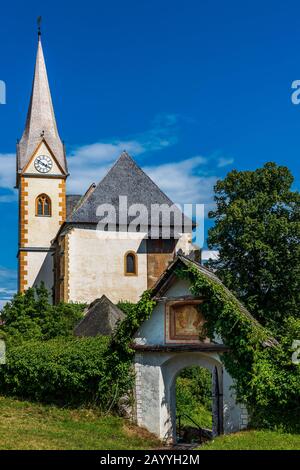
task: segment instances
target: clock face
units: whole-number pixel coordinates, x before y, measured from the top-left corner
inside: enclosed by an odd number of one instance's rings
[[[41,173],[48,173],[52,168],[52,161],[50,157],[41,155],[36,158],[34,164],[37,171]]]

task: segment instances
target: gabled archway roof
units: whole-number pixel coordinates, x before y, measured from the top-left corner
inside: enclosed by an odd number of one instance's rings
[[[212,271],[193,260],[183,255],[178,255],[158,280],[151,290],[151,296],[158,299],[161,298],[175,280],[177,276],[176,275],[176,270],[180,267],[188,267],[193,266],[203,275],[215,283],[222,286],[224,290],[237,304],[242,314],[249,318],[252,322],[261,327],[260,323],[256,320],[246,308],[226,286],[222,282]],[[277,341],[270,338],[270,345]]]
[[[176,270],[180,267],[188,267],[193,266],[203,275],[215,283],[222,286],[222,287],[229,297],[237,303],[242,314],[252,321],[256,326],[263,328],[261,324],[256,320],[246,308],[226,286],[222,282],[212,271],[206,268],[197,262],[183,255],[178,255],[158,280],[151,290],[152,297],[158,299],[162,298],[164,294],[176,279]],[[263,346],[267,347],[271,347],[279,344],[276,339],[271,337],[263,342]]]

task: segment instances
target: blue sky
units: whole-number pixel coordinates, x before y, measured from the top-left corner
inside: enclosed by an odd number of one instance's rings
[[[155,0],[122,0],[73,2],[65,1],[40,2],[27,0],[2,3],[1,9],[0,39],[1,51],[0,79],[7,83],[7,105],[0,105],[0,239],[2,248],[0,258],[0,303],[15,290],[17,239],[17,202],[13,191],[15,164],[15,141],[22,134],[29,100],[36,50],[36,17],[43,15],[43,44],[56,115],[62,139],[66,142],[70,169],[69,192],[83,192],[89,183],[100,180],[122,149],[126,149],[175,202],[211,204],[213,183],[232,169],[256,169],[268,160],[289,166],[295,177],[295,188],[299,189],[300,121],[300,107],[291,103],[291,83],[300,77],[300,58],[298,48],[300,32],[300,2],[251,1]]]

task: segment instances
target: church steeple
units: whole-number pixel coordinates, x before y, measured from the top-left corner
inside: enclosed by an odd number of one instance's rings
[[[20,174],[31,158],[40,143],[44,140],[57,160],[63,171],[67,174],[67,166],[64,147],[59,135],[56,122],[46,68],[41,39],[40,30],[38,36],[38,44],[35,68],[31,96],[24,133],[20,141],[17,146],[18,162],[18,173]]]
[[[39,30],[36,61],[31,96],[24,133],[20,141],[17,145],[17,185],[19,192],[19,248],[18,252],[19,266],[18,283],[20,292],[40,283],[41,279],[45,281],[45,284],[50,293],[53,286],[53,268],[52,241],[66,218],[66,181],[68,174],[64,146],[60,138],[57,127],[48,80],[41,40],[41,35]]]

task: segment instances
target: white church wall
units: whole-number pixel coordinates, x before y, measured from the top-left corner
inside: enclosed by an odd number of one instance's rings
[[[39,285],[43,281],[46,287],[50,293],[53,286],[53,258],[51,253],[47,252],[28,252],[27,256],[28,264],[29,269],[28,270],[27,281],[28,279],[28,286]]]
[[[88,303],[105,294],[111,301],[115,303],[121,300],[128,300],[133,302],[137,302],[142,294],[147,288],[147,257],[144,236],[142,233],[135,234],[135,237],[127,238],[123,240],[118,238],[118,232],[104,232],[106,239],[99,238],[99,232],[93,230],[74,228],[68,235],[69,257],[69,300]],[[127,251],[133,251],[137,253],[138,261],[138,276],[126,276],[124,273],[124,257]]]

